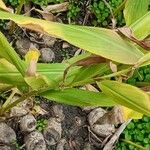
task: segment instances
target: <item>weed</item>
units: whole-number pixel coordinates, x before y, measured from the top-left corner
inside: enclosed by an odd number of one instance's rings
[[[81,4],[82,0],[81,2],[77,0],[78,1],[73,0],[69,0],[69,4],[67,16],[69,19],[75,20],[76,17],[81,10],[82,2]]]
[[[127,127],[123,132],[121,136],[121,138],[126,140],[128,141],[132,141],[131,143],[133,142],[133,146],[132,144],[129,144],[124,141],[120,141],[120,142],[116,144],[116,150],[123,150],[127,149],[132,150],[136,150],[137,148],[138,147],[134,146],[134,143],[140,146],[142,146],[148,149],[150,149],[150,133],[149,135],[150,131],[150,117],[146,116],[143,117],[143,118],[139,120],[135,120],[131,121]]]
[[[95,26],[100,26],[107,27],[111,22],[110,17],[111,15],[110,10],[104,2],[103,0],[93,0],[90,7],[91,12],[95,15],[95,18],[92,23]],[[123,1],[124,0],[109,0],[108,4],[109,4],[113,12],[114,11],[115,11]],[[119,12],[116,18],[117,24],[117,26],[123,26],[125,23],[124,19],[123,14],[122,12]]]
[[[45,129],[48,123],[48,120],[43,118],[38,120],[37,119],[37,124],[36,129],[41,132]]]
[[[134,85],[139,84],[141,84],[139,83],[144,84],[144,82],[148,84],[150,83],[150,65],[142,67],[134,72],[133,76],[128,79],[127,82],[128,83]]]

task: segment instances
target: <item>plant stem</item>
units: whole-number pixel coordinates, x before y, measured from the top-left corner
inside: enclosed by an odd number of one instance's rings
[[[135,146],[141,150],[147,150],[149,149],[145,148],[144,147],[133,142],[125,139],[122,139],[120,140],[124,142],[132,145]]]
[[[20,0],[20,2],[17,8],[16,13],[16,14],[20,14],[23,6],[25,2],[25,0]]]
[[[12,108],[17,105],[21,102],[22,102],[28,98],[29,98],[38,94],[44,92],[48,90],[50,90],[50,88],[48,87],[38,90],[35,90],[25,94],[21,97],[15,101],[9,104],[4,108],[0,110],[0,115],[3,115],[4,113]]]
[[[11,101],[15,94],[16,94],[17,90],[15,87],[13,90],[12,88],[12,92],[8,98],[2,106],[2,109],[4,109]]]
[[[32,96],[37,94],[39,92],[37,91],[32,91],[30,92],[25,94],[20,98],[10,104],[9,104],[5,107],[1,109],[0,114],[1,115],[5,113],[7,111],[15,106],[21,102],[22,102],[28,98]]]
[[[98,80],[100,80],[105,79],[113,77],[122,75],[122,74],[127,73],[132,70],[131,69],[131,68],[127,68],[127,69],[122,70],[111,74],[100,77],[97,77],[93,79],[97,81]]]

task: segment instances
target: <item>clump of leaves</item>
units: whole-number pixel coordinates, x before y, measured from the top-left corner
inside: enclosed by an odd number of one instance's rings
[[[118,8],[123,1],[124,0],[109,0],[108,3],[108,5],[102,0],[93,0],[91,5],[90,7],[91,11],[95,16],[95,18],[92,23],[93,23],[94,26],[100,25],[99,26],[107,27],[111,22],[111,15],[110,8],[108,6],[109,5],[111,8],[113,12]],[[117,14],[116,18],[117,26],[121,26],[125,25],[125,21],[123,16],[123,12],[121,11]]]
[[[146,82],[144,83],[148,85],[149,83],[150,85],[150,65],[146,66],[140,68],[134,72],[133,76],[128,79],[127,82],[128,83],[133,85],[140,84],[145,84],[142,82]]]
[[[127,127],[123,132],[120,138],[125,140],[121,141],[119,141],[116,145],[116,150],[123,150],[127,149],[132,150],[138,150],[139,148],[137,146],[143,146],[146,149],[150,149],[150,133],[149,135],[150,131],[150,117],[146,116],[145,115],[142,119],[138,120],[134,120],[129,123]],[[128,141],[126,142],[131,141],[132,141],[131,144],[125,142]],[[133,145],[132,143],[133,141]],[[136,143],[137,145],[136,147]]]
[[[82,1],[76,0],[69,0],[69,4],[67,16],[69,19],[75,20],[76,16],[77,16],[81,9],[82,3]]]
[[[9,5],[10,7],[10,5],[14,7],[15,7],[19,4],[20,0],[4,0],[5,4]]]
[[[41,132],[47,127],[48,121],[47,119],[42,118],[38,120],[37,121],[36,129]]]

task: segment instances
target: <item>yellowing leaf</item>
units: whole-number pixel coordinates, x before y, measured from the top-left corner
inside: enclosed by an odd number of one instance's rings
[[[141,58],[139,60],[135,65],[135,69],[136,68],[140,66],[145,66],[150,64],[150,52],[146,54]]]
[[[150,115],[150,99],[149,95],[145,92],[136,87],[123,83],[121,83],[117,81],[113,81],[105,80],[106,81],[99,82],[98,85],[105,94],[110,96],[113,97],[115,102],[119,104],[134,110],[138,112],[143,114]]]
[[[141,119],[143,115],[144,114],[142,114],[138,112],[123,106],[121,106],[122,110],[121,108],[123,116],[125,121],[129,120],[130,119]]]
[[[6,7],[5,3],[1,0],[0,1],[0,9],[7,11],[10,11],[10,9]]]
[[[149,35],[150,35],[150,10],[149,12],[144,15],[144,16],[140,18],[135,22],[130,25],[131,30],[132,28],[133,33],[135,36],[136,37],[139,39],[141,39],[141,40],[145,38]]]
[[[128,26],[135,22],[136,21],[148,12],[148,9],[150,2],[149,0],[127,0],[127,2],[125,4],[124,15],[127,26]]]
[[[40,55],[39,51],[36,49],[30,49],[25,56],[25,59],[28,64],[28,65],[26,73],[28,76],[35,76],[36,74],[37,62]]]
[[[25,58],[26,62],[30,62],[31,60],[35,60],[37,62],[40,55],[40,53],[37,49],[33,48],[29,49],[29,50],[25,56]]]
[[[20,26],[23,27],[36,31],[60,38],[67,41],[72,44],[83,49],[95,54],[111,60],[125,64],[135,64],[143,55],[143,53],[134,46],[128,42],[127,42],[120,37],[115,31],[107,29],[102,28],[90,27],[71,25],[61,24],[59,23],[42,20],[37,19],[18,15],[0,11],[0,18],[3,19],[8,19],[12,20]]]

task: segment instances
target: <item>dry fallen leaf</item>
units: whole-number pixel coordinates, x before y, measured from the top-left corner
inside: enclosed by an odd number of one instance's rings
[[[65,49],[65,48],[69,48],[70,47],[69,43],[65,42],[63,42],[62,48]]]
[[[55,21],[56,19],[56,18],[51,12],[45,11],[47,10],[42,11],[38,9],[33,9],[36,11],[41,14],[44,19],[48,21]]]
[[[33,116],[34,114],[35,116],[48,114],[49,113],[38,105],[34,105],[34,108],[33,106],[31,113],[32,111]]]
[[[133,42],[145,49],[148,50],[150,50],[150,40],[138,40],[133,34],[132,30],[131,29],[127,27],[122,27],[124,28],[118,28],[117,31],[121,34],[125,36],[125,37],[129,39]]]
[[[58,13],[63,12],[68,10],[69,2],[64,2],[64,3],[52,5],[49,5],[45,7],[44,6],[42,7],[43,11],[48,12],[54,13]]]
[[[99,92],[93,85],[89,84],[88,84],[86,85],[85,86],[86,90],[90,91]]]
[[[114,64],[111,60],[109,64],[110,65],[110,69],[111,69],[113,73],[117,72],[117,66],[118,65]]]

